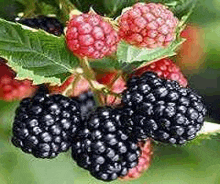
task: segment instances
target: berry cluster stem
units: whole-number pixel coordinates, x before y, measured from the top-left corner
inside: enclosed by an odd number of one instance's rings
[[[88,81],[92,90],[93,91],[96,103],[100,106],[104,105],[102,99],[100,95],[100,91],[98,87],[95,83],[96,79],[94,72],[90,66],[88,60],[88,59],[89,58],[85,57],[81,59],[80,60],[80,64],[83,70],[83,74],[82,74],[84,78]]]

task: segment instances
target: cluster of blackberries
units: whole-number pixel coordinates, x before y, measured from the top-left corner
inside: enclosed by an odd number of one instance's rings
[[[63,34],[63,32],[64,28],[60,21],[54,17],[49,17],[41,15],[35,18],[16,18],[16,20],[15,21],[28,26],[37,29],[41,29],[49,33],[53,34],[57,36],[61,36],[59,35]]]
[[[158,78],[157,75],[151,72],[146,72],[142,76],[129,79],[127,83],[127,88],[123,93],[122,104],[119,108],[103,107],[99,107],[95,109],[95,103],[92,92],[87,92],[82,94],[77,98],[70,98],[59,95],[50,95],[43,93],[38,93],[32,98],[27,98],[22,101],[16,112],[15,120],[13,126],[13,136],[12,141],[15,146],[19,147],[24,151],[40,158],[52,158],[65,151],[71,146],[72,150],[72,156],[79,166],[89,170],[92,175],[97,178],[106,181],[110,181],[126,175],[130,169],[135,167],[138,163],[138,159],[141,153],[138,142],[150,137],[155,140],[168,143],[177,144],[183,144],[187,141],[192,140],[203,124],[206,110],[199,96],[189,88],[181,88],[177,82]]]

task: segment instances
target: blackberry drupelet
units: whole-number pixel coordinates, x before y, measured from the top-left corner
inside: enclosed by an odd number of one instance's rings
[[[151,137],[155,140],[168,143],[177,144],[183,144],[187,141],[191,140],[195,138],[197,133],[201,128],[204,122],[204,117],[206,113],[206,109],[204,105],[200,96],[195,93],[192,89],[188,88],[181,88],[177,82],[158,78],[158,76],[151,72],[146,72],[140,77],[133,77],[127,82],[128,88],[123,93],[123,103],[127,106],[134,111],[132,115],[128,117],[133,134],[140,140],[141,140],[147,137]]]
[[[126,175],[128,172],[128,170],[134,167],[138,164],[138,159],[140,155],[140,150],[136,143],[132,141],[126,133],[121,126],[120,122],[117,117],[119,112],[117,109],[113,109],[110,107],[100,107],[93,111],[90,115],[85,122],[78,134],[73,140],[72,147],[72,156],[79,166],[90,171],[91,174],[98,179],[106,181],[110,181]]]
[[[86,118],[93,109],[95,108],[96,104],[94,99],[94,95],[93,95],[92,91],[89,90],[89,91],[83,93],[78,96],[73,98],[74,99],[78,101],[81,111],[81,116],[83,120],[86,119]]]
[[[26,98],[21,101],[20,105],[17,109],[15,119],[13,125],[13,133],[12,142],[16,147],[20,147],[24,152],[33,154],[35,157],[42,158],[52,158],[56,157],[59,153],[67,151],[71,144],[72,137],[76,134],[81,123],[80,110],[77,102],[61,95],[50,95],[40,92],[32,98]]]
[[[35,18],[17,18],[16,21],[20,23],[36,29],[42,29],[47,32],[53,34],[57,36],[61,36],[59,35],[63,34],[64,27],[63,26],[55,17],[50,17],[42,16],[42,15]]]

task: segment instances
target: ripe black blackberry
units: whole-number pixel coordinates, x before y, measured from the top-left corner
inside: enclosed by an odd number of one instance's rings
[[[16,22],[18,22],[20,23],[36,29],[42,29],[47,32],[53,34],[57,36],[59,36],[64,33],[63,32],[64,27],[63,26],[57,19],[53,17],[49,17],[43,16],[42,15],[35,18],[16,18]]]
[[[201,97],[195,93],[192,89],[188,88],[181,88],[177,82],[158,78],[158,76],[151,72],[146,72],[140,77],[134,77],[129,80],[127,84],[128,86],[127,90],[124,91],[123,96],[123,103],[135,112],[129,117],[130,121],[130,125],[132,129],[133,133],[138,139],[142,139],[147,137],[151,137],[155,140],[175,144],[183,144],[187,141],[191,140],[195,138],[197,133],[201,128],[204,122],[204,117],[206,113],[206,109],[202,102]]]
[[[94,96],[91,90],[87,91],[83,93],[78,96],[73,98],[74,99],[78,101],[80,108],[81,112],[81,116],[83,120],[88,116],[91,111],[95,108],[96,104],[94,98]]]
[[[17,109],[15,119],[13,125],[13,132],[12,143],[16,146],[21,148],[25,152],[33,154],[35,157],[44,158],[52,158],[56,157],[59,153],[67,151],[70,146],[70,142],[72,138],[78,130],[78,128],[81,122],[80,111],[77,102],[61,95],[52,95],[50,96],[41,91],[32,98],[26,98],[21,101],[20,105]]]
[[[78,134],[73,140],[72,147],[72,156],[79,166],[89,170],[92,175],[98,179],[108,181],[114,180],[121,176],[125,176],[127,174],[128,170],[134,167],[138,164],[138,159],[140,155],[140,150],[136,143],[133,142],[126,133],[121,126],[120,122],[117,118],[119,112],[115,109],[108,107],[100,107],[93,111],[90,115],[85,122]]]

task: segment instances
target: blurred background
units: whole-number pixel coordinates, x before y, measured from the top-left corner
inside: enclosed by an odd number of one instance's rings
[[[183,72],[188,78],[190,86],[198,91],[198,93],[204,97],[209,113],[207,120],[211,122],[220,123],[220,58],[220,0],[199,0],[196,8],[190,18],[189,23],[182,35],[189,40],[183,44],[183,45],[175,59],[178,65],[182,68]],[[0,101],[0,184],[82,184],[94,184],[105,183],[94,179],[90,176],[88,172],[76,166],[70,156],[70,152],[62,154],[53,160],[39,160],[30,155],[25,154],[11,144],[10,140],[12,123],[14,116],[14,112],[19,102],[8,102]],[[142,177],[136,180],[128,182],[116,181],[110,182],[113,184],[125,183],[144,184],[220,184],[220,136],[216,135],[209,140],[203,140],[200,145],[190,145],[182,147],[161,146],[157,145],[154,146],[154,154],[151,167],[144,173]],[[0,0],[0,17],[8,20],[12,19],[19,8],[18,4],[15,4],[14,0]]]

